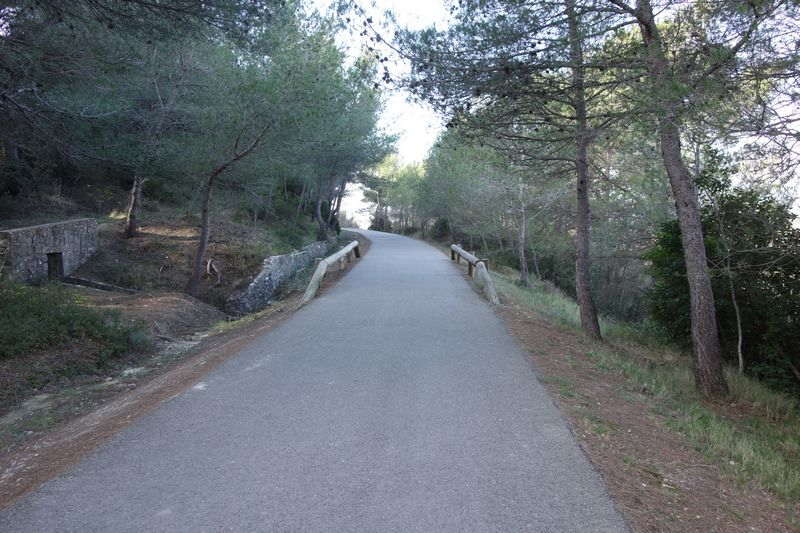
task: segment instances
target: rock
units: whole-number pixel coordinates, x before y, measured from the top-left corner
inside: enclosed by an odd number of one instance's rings
[[[296,275],[299,271],[313,263],[316,258],[324,257],[330,247],[330,243],[326,241],[317,241],[298,251],[289,254],[272,256],[266,258],[263,263],[262,269],[245,288],[232,294],[226,301],[226,310],[232,313],[243,314],[258,311],[268,306],[270,301],[283,284]]]

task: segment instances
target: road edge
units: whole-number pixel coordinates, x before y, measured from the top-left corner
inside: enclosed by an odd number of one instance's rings
[[[301,292],[279,302],[265,315],[223,333],[207,337],[190,350],[190,355],[165,371],[139,384],[135,389],[122,393],[90,412],[57,426],[47,433],[0,457],[0,512],[11,507],[14,503],[46,482],[60,475],[135,421],[154,410],[164,402],[183,393],[224,362],[236,355],[254,340],[270,331],[294,315],[300,309]],[[326,278],[321,293],[329,290],[359,262],[354,262],[345,270]],[[372,243],[364,234],[357,232],[366,242],[361,251],[364,256]]]

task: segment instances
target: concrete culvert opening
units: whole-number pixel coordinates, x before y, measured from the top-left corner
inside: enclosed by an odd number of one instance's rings
[[[64,266],[63,255],[61,252],[47,253],[47,267],[48,279],[53,280],[61,280],[64,276]]]

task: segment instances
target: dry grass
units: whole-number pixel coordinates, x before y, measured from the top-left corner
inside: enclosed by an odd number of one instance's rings
[[[196,222],[171,211],[149,215],[136,237],[128,239],[121,238],[122,221],[107,222],[100,225],[99,250],[81,269],[75,275],[128,288],[147,291],[182,291],[190,276],[190,270],[197,245],[199,233]],[[285,253],[315,240],[309,220],[304,219],[295,224],[277,223],[268,226],[236,223],[228,217],[219,216],[213,223],[207,256],[221,275],[207,275],[201,280],[200,299],[218,307],[224,307],[226,298],[233,292],[247,283],[260,269],[264,258],[270,255]]]
[[[712,404],[703,400],[695,390],[690,358],[660,343],[647,328],[608,320],[601,320],[606,343],[591,343],[586,354],[598,368],[621,375],[638,390],[651,398],[655,410],[664,417],[669,427],[685,436],[704,454],[741,482],[756,482],[787,502],[800,502],[800,410],[796,399],[769,389],[756,380],[727,371],[731,394],[724,402]],[[503,296],[539,313],[563,328],[578,333],[579,319],[575,302],[550,285],[536,281],[531,288],[522,288],[506,275],[494,274],[498,289]]]

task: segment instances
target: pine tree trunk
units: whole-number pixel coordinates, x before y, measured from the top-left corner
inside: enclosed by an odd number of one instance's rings
[[[307,184],[304,180],[299,199],[295,216],[296,220],[300,220],[299,219],[305,206],[306,199],[307,193]]]
[[[738,371],[740,375],[744,374],[744,370],[745,366],[743,352],[743,335],[741,313],[737,298],[733,280],[733,276],[730,268],[730,264],[728,264],[727,271],[729,282],[729,289],[732,302],[734,308],[737,327],[737,347],[738,367]]]
[[[602,339],[596,310],[591,291],[590,225],[589,185],[588,168],[585,158],[585,147],[579,148],[577,185],[576,190],[577,200],[575,245],[576,249],[576,293],[579,306],[582,329],[591,337],[597,339]]]
[[[220,169],[216,169],[209,176],[205,185],[201,202],[201,211],[200,236],[193,263],[192,270],[189,281],[187,285],[186,292],[194,296],[198,296],[201,278],[204,271],[204,263],[209,241],[210,229],[210,202],[212,194],[213,185],[217,176],[223,171]]]
[[[526,287],[530,286],[529,272],[528,267],[526,253],[526,247],[527,237],[526,233],[527,227],[527,216],[525,202],[523,185],[520,180],[519,187],[520,217],[519,225],[518,246],[518,252],[520,272],[520,283]]]
[[[322,215],[322,196],[321,191],[318,195],[315,208],[316,217],[318,222],[317,239],[321,241],[327,239],[327,232],[328,226]]]
[[[703,394],[709,397],[718,397],[726,395],[728,391],[723,372],[721,348],[716,317],[716,310],[710,275],[708,267],[698,199],[693,180],[683,162],[680,147],[680,139],[674,116],[660,119],[662,154],[675,200],[680,229],[690,293],[691,317],[691,330],[695,359],[695,377],[698,387]]]
[[[536,251],[535,246],[531,246],[531,255],[534,267],[534,271],[537,278],[541,279],[541,273],[539,265],[539,263]]]
[[[585,333],[596,340],[602,338],[595,306],[591,292],[590,224],[588,147],[591,141],[587,118],[582,46],[580,32],[580,20],[576,13],[574,0],[567,0],[566,4],[570,39],[570,58],[573,64],[572,69],[573,93],[575,114],[576,168],[577,172],[576,187],[577,208],[576,213],[576,234],[575,238],[576,254],[576,294],[580,312],[581,326]]]
[[[636,12],[643,40],[648,52],[648,74],[654,85],[654,92],[659,99],[657,112],[662,158],[668,175],[675,202],[680,229],[690,293],[691,319],[691,331],[695,363],[694,368],[696,384],[701,393],[707,397],[721,397],[727,395],[728,389],[724,376],[714,297],[708,267],[697,192],[691,175],[683,159],[680,136],[678,104],[675,100],[672,75],[649,0],[639,0]]]
[[[335,193],[335,187],[333,187],[333,190],[329,190],[327,201],[329,207],[328,212],[327,224],[329,228],[333,227],[333,223],[335,215],[335,207],[337,196],[333,193]]]
[[[335,204],[335,212],[334,210],[335,217],[339,218],[338,217],[340,213],[341,206],[346,189],[346,184],[344,181],[338,192]]]
[[[142,188],[145,180],[141,177],[135,174],[129,196],[129,202],[126,214],[126,220],[123,234],[125,238],[129,238],[133,237],[138,233],[139,223],[139,216],[142,200]]]
[[[208,175],[203,191],[201,210],[201,230],[192,270],[186,289],[188,293],[197,296],[203,271],[203,265],[209,241],[210,225],[210,202],[215,180],[232,165],[251,154],[261,143],[270,127],[269,123],[253,138],[248,147],[242,150],[238,150],[240,137],[235,141],[234,152],[228,160],[217,167]]]

